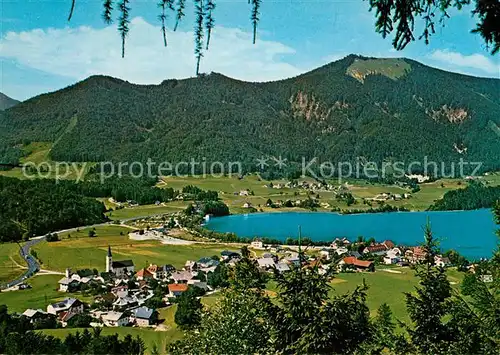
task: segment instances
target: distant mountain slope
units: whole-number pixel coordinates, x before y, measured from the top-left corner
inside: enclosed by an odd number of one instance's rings
[[[438,70],[408,59],[371,59],[351,55],[343,59],[294,78],[268,83],[247,83],[216,74],[183,80],[167,80],[159,85],[136,85],[111,77],[94,76],[62,90],[30,99],[0,114],[0,154],[10,157],[16,156],[15,146],[33,141],[54,142],[50,157],[56,160],[81,161],[145,161],[149,158],[173,163],[181,161],[240,161],[249,169],[255,169],[256,158],[263,156],[280,156],[296,163],[314,158],[335,162],[365,160],[378,162],[402,160],[407,164],[414,160],[423,161],[424,157],[437,162],[480,161],[485,169],[500,169],[500,137],[492,127],[500,127],[500,80],[470,77]]]
[[[20,101],[13,99],[4,94],[0,92],[0,110],[4,110],[14,106],[18,104]]]

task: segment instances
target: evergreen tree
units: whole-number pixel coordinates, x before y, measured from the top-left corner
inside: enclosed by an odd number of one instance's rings
[[[118,30],[120,34],[122,42],[122,58],[126,57],[125,56],[125,41],[129,31],[129,24],[130,22],[129,17],[129,13],[130,9],[128,6],[129,0],[121,0],[119,4],[120,15],[118,21]]]
[[[213,288],[223,288],[229,286],[229,271],[226,265],[222,264],[219,264],[213,272],[209,272],[207,276],[207,283]]]
[[[431,228],[428,222],[425,228],[425,244],[422,246],[426,254],[425,259],[423,264],[418,266],[416,270],[416,275],[420,279],[419,284],[414,293],[405,293],[408,314],[412,322],[412,326],[407,328],[412,344],[422,353],[430,353],[437,354],[444,353],[446,348],[446,344],[452,340],[452,335],[449,329],[443,320],[448,311],[447,301],[451,298],[451,287],[446,275],[445,270],[434,266],[434,257],[437,253],[437,242],[432,234]]]
[[[235,288],[243,290],[254,288],[259,289],[264,289],[265,285],[267,281],[266,275],[261,272],[258,267],[257,261],[250,258],[250,253],[247,247],[245,246],[241,250],[242,254],[242,258],[235,266],[231,271],[230,280],[231,285]]]
[[[462,292],[467,298],[457,294],[453,303],[450,304],[451,319],[448,325],[456,335],[456,341],[450,347],[457,353],[491,354],[497,352],[500,347],[500,242],[497,242],[497,247],[490,260],[481,262],[476,268],[474,275],[470,274],[465,277],[462,284]],[[493,205],[493,216],[496,224],[500,226],[500,200]],[[497,231],[497,237],[500,238],[500,231]]]
[[[374,331],[373,338],[370,342],[371,352],[374,353],[382,353],[386,349],[395,349],[395,343],[396,339],[395,332],[396,325],[393,320],[392,313],[390,308],[385,302],[377,309],[377,314],[373,322]]]
[[[224,354],[231,355],[272,353],[270,341],[271,325],[269,320],[272,316],[272,304],[262,291],[254,290],[247,290],[243,293],[239,290],[231,290],[226,292],[210,312],[204,314],[198,332],[189,332],[183,340],[174,343],[167,349],[170,354]]]
[[[179,297],[178,304],[174,319],[176,324],[183,329],[188,329],[196,327],[200,324],[201,318],[201,311],[203,307],[194,290],[190,288]]]
[[[311,268],[295,268],[283,275],[277,274],[275,275],[278,286],[278,301],[280,305],[273,320],[275,332],[273,342],[278,352],[293,353],[351,353],[360,347],[362,343],[371,337],[371,328],[368,308],[366,304],[366,285],[359,287],[351,293],[329,299],[328,292],[330,288],[326,275],[321,275],[317,267]]]

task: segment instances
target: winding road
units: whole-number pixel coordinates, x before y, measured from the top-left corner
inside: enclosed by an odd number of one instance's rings
[[[40,269],[40,265],[36,259],[30,253],[30,249],[35,245],[41,242],[46,240],[46,235],[34,237],[29,240],[25,242],[23,246],[20,245],[19,253],[22,259],[26,261],[27,265],[27,271],[20,276],[16,279],[6,284],[3,288],[10,288],[18,285],[22,283],[27,279],[31,277],[37,273]],[[57,234],[77,231],[78,229],[99,227],[112,224],[116,221],[109,221],[107,222],[93,225],[81,226],[63,230],[51,232]],[[140,216],[129,218],[121,220],[121,223],[123,223],[150,217],[160,216],[164,214],[159,214],[155,215]]]
[[[18,285],[22,283],[27,279],[31,277],[39,271],[40,271],[40,265],[36,259],[30,253],[30,248],[41,242],[46,240],[46,235],[32,238],[20,246],[19,253],[22,259],[26,261],[27,265],[27,271],[20,276],[16,279],[6,284],[5,288],[10,288]],[[79,229],[86,228],[90,228],[102,226],[110,224],[111,222],[104,223],[86,226],[83,226],[52,232],[57,234],[69,232],[73,232]]]
[[[22,259],[26,261],[28,270],[16,279],[6,284],[6,288],[14,287],[21,283],[25,280],[33,275],[40,270],[40,266],[38,262],[30,253],[30,248],[44,240],[45,240],[45,236],[33,238],[28,241],[22,246],[20,246],[19,252]]]

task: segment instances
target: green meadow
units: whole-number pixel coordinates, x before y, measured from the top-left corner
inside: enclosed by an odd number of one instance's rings
[[[150,354],[155,344],[160,353],[164,355],[166,345],[178,339],[182,338],[182,332],[176,328],[163,331],[156,331],[151,329],[147,329],[134,327],[124,327],[108,328],[106,327],[102,329],[101,335],[111,335],[118,334],[119,337],[122,338],[129,334],[134,338],[138,336],[140,338],[144,341],[146,348],[145,354]],[[45,334],[60,338],[65,338],[69,333],[73,334],[78,331],[81,332],[85,329],[79,328],[62,328],[58,329],[49,329],[41,331]]]
[[[179,212],[183,210],[188,206],[189,202],[181,201],[175,201],[164,204],[166,205],[144,205],[133,207],[128,207],[120,209],[116,209],[105,214],[112,220],[124,220],[133,218],[137,218],[148,217],[163,214]],[[110,209],[116,208],[116,205],[111,204],[107,199],[99,199],[104,202],[107,208]]]
[[[394,267],[390,268],[391,272],[384,271],[384,266],[380,265],[374,273],[343,273],[335,275],[330,284],[331,288],[329,295],[333,296],[345,294],[354,290],[365,282],[368,287],[367,296],[367,304],[370,310],[372,317],[376,315],[377,310],[381,304],[387,303],[390,307],[394,317],[404,322],[409,321],[406,305],[405,293],[413,292],[418,284],[418,280],[413,270],[407,267]],[[453,268],[447,271],[448,278],[453,288],[457,288],[464,276]],[[275,284],[272,280],[268,285],[269,295],[274,296],[277,289]]]
[[[398,319],[405,322],[409,321],[408,315],[406,309],[406,301],[404,293],[413,292],[418,284],[418,280],[413,270],[407,267],[398,267],[390,268],[391,272],[383,271],[384,266],[380,265],[375,273],[343,273],[335,276],[331,284],[332,287],[331,294],[343,294],[354,290],[357,286],[362,284],[364,280],[369,288],[367,292],[367,304],[370,309],[372,316],[376,315],[376,311],[381,304],[386,303],[390,306],[394,316]],[[458,272],[454,269],[447,270],[448,279],[454,288],[458,287],[464,275]]]
[[[250,203],[255,207],[266,212],[277,211],[265,206],[267,200],[294,200],[307,198],[309,192],[305,190],[288,188],[276,189],[265,187],[271,181],[264,181],[256,174],[249,174],[240,179],[236,176],[229,177],[195,176],[170,176],[162,177],[157,187],[171,187],[180,191],[185,185],[194,185],[206,190],[214,190],[219,192],[221,198],[230,208],[231,213],[245,213],[249,210],[242,207],[246,202]],[[381,193],[388,192],[395,194],[412,193],[408,190],[398,186],[382,184],[372,184],[364,180],[354,179],[345,179],[341,182],[347,182],[352,193],[358,203],[348,206],[342,201],[336,201],[334,191],[314,192],[314,195],[319,195],[321,203],[326,204],[317,210],[322,211],[329,211],[333,208],[348,209],[366,209],[370,207],[363,204],[361,199],[372,198]],[[448,191],[465,187],[467,183],[464,179],[443,179],[434,182],[420,184],[421,191],[412,194],[411,198],[398,201],[387,201],[386,204],[406,208],[410,210],[425,210],[436,200],[441,198]],[[152,205],[133,207],[109,212],[108,216],[114,220],[151,216],[159,214],[176,212],[182,210],[190,202],[174,201],[165,205],[156,206]],[[54,179],[56,162],[51,161],[49,154],[53,144],[45,142],[34,142],[22,147],[25,155],[21,160],[22,164],[30,162],[37,164],[44,162],[49,163],[52,173],[46,176]],[[94,163],[89,162],[84,165],[77,162],[65,178],[74,179],[78,176],[75,167],[79,170],[83,168],[83,176]],[[500,172],[491,172],[480,179],[491,185],[500,185]],[[1,175],[20,178],[24,178],[21,168],[16,168],[8,171],[0,171]],[[98,199],[105,203],[108,208],[114,208],[117,206],[104,199]],[[248,196],[239,196],[241,190],[247,190],[254,193]],[[287,180],[272,180],[273,185],[285,184]],[[339,181],[331,180],[332,185],[340,185]],[[313,182],[311,178],[298,179]],[[390,77],[396,73],[384,73]],[[278,211],[290,210],[287,208],[282,208]],[[302,209],[292,208],[296,211]]]
[[[33,287],[30,289],[5,292],[0,293],[0,304],[6,304],[10,311],[23,313],[28,308],[39,309],[46,310],[47,305],[54,303],[68,297],[77,297],[83,301],[90,301],[90,298],[84,297],[80,294],[63,293],[58,291],[58,281],[64,276],[60,275],[46,275],[40,274],[26,281]]]
[[[22,275],[25,270],[22,268],[26,266],[24,261],[19,254],[19,245],[15,243],[7,243],[3,244],[0,244],[0,284],[6,283],[13,280],[19,276]]]
[[[309,191],[297,188],[286,188],[278,189],[266,187],[270,182],[262,180],[255,173],[241,178],[235,177],[164,177],[158,185],[160,187],[171,187],[178,190],[187,185],[194,185],[206,190],[213,190],[218,192],[221,198],[230,208],[231,213],[246,213],[247,209],[243,208],[243,204],[249,202],[255,207],[266,212],[293,210],[302,210],[298,208],[287,208],[273,209],[265,206],[268,199],[275,201],[280,200],[284,201],[289,199],[293,201],[307,198]],[[411,198],[397,201],[385,201],[386,204],[399,207],[404,207],[410,210],[425,210],[436,200],[441,198],[448,191],[465,187],[466,181],[459,179],[444,179],[429,183],[420,184],[421,191],[413,193],[408,189],[399,186],[373,183],[363,180],[347,180],[346,182],[357,203],[348,207],[345,202],[336,200],[334,191],[324,191],[310,192],[315,197],[319,197],[319,203],[327,203],[329,207],[323,206],[317,209],[321,211],[329,211],[333,208],[349,209],[367,209],[371,207],[363,204],[361,200],[372,198],[381,193],[403,194],[407,193],[411,194]],[[273,185],[285,184],[287,180],[272,180]],[[247,196],[240,196],[239,191],[247,190],[251,193]],[[311,178],[299,179],[299,181],[315,182]],[[488,179],[495,181],[496,175],[491,175]],[[334,185],[339,185],[338,181],[330,181]],[[373,203],[374,208],[378,205]]]
[[[365,210],[371,207],[362,203],[363,199],[369,199],[383,193],[402,194],[409,193],[411,198],[395,201],[391,200],[385,201],[385,204],[397,207],[403,207],[412,211],[424,211],[437,200],[443,197],[446,192],[466,187],[468,182],[463,179],[443,179],[428,183],[419,184],[420,191],[413,193],[408,189],[395,185],[372,183],[365,180],[353,179],[344,180],[356,201],[355,205],[347,206],[346,202],[337,200],[334,191],[310,191],[298,188],[283,188],[279,189],[266,187],[271,182],[263,180],[256,174],[249,174],[240,179],[236,176],[210,177],[193,176],[183,177],[163,177],[157,187],[170,187],[176,190],[181,190],[184,186],[193,185],[205,190],[213,190],[218,192],[220,198],[229,206],[231,214],[248,213],[248,209],[243,207],[244,203],[249,203],[254,207],[265,212],[306,211],[298,207],[273,209],[266,206],[267,200],[270,199],[275,202],[279,200],[285,201],[290,200],[294,201],[307,199],[309,195],[319,199],[321,206],[316,210],[321,211],[331,211],[334,207],[343,210]],[[140,206],[113,211],[107,214],[110,218],[116,220],[167,213],[177,212],[185,208],[189,201],[174,201],[164,205],[156,206],[152,205]],[[481,179],[493,186],[500,184],[500,173],[492,173]],[[287,180],[273,180],[272,185],[285,184]],[[315,182],[310,177],[298,181]],[[248,196],[240,195],[240,191],[249,191]],[[332,185],[339,186],[339,181],[330,181]],[[377,207],[378,203],[372,202],[373,207]],[[114,208],[107,201],[108,207]]]
[[[66,179],[76,179],[81,172],[82,178],[95,163],[88,162],[86,163],[67,163],[72,167],[66,170],[63,164],[59,165],[50,159],[49,154],[53,144],[49,142],[34,142],[22,147],[24,155],[20,160],[21,164],[32,163],[39,167],[44,171],[41,171],[40,177],[47,178],[54,178],[58,177]],[[6,171],[0,171],[0,175],[22,179],[27,177],[21,168],[16,168]],[[32,176],[35,178],[39,176]]]
[[[256,208],[267,212],[292,210],[300,212],[301,208],[281,208],[277,210],[265,206],[268,199],[275,201],[280,200],[295,200],[307,198],[309,191],[296,188],[287,188],[277,189],[265,187],[271,181],[264,181],[256,174],[249,174],[240,179],[236,176],[211,177],[193,176],[178,177],[168,176],[161,178],[158,187],[171,187],[180,191],[185,185],[194,185],[206,190],[214,190],[218,192],[221,198],[230,208],[231,213],[245,213],[249,211],[242,205],[249,203]],[[334,191],[327,191],[313,192],[314,196],[319,196],[320,201],[323,205],[317,209],[321,211],[329,211],[333,208],[346,209],[367,209],[371,207],[363,204],[362,199],[372,198],[381,193],[388,192],[395,194],[411,193],[408,189],[397,186],[382,184],[372,184],[364,180],[354,179],[346,179],[341,182],[347,182],[352,193],[358,203],[348,206],[342,201],[336,201]],[[421,191],[412,194],[411,198],[398,201],[386,201],[386,204],[398,207],[404,207],[410,210],[425,210],[436,200],[441,198],[448,191],[465,187],[467,182],[462,179],[443,179],[435,182],[420,184]],[[112,211],[107,214],[112,220],[118,220],[151,216],[159,214],[178,212],[187,206],[189,202],[179,201],[175,201],[158,206],[153,205],[139,206]],[[51,161],[49,154],[53,143],[35,142],[23,147],[25,157],[21,159],[22,163],[32,162],[38,164],[47,161],[53,173],[46,175],[54,179],[56,162]],[[88,163],[84,166],[78,162],[65,178],[74,179],[78,176],[75,167],[79,170],[83,168],[83,176],[94,163]],[[500,173],[496,172],[480,178],[491,185],[500,185]],[[1,175],[20,178],[24,178],[21,168],[16,168],[8,171],[0,171]],[[106,207],[113,209],[117,206],[104,199],[98,199],[105,203]],[[286,184],[286,180],[272,180],[273,185]],[[240,196],[239,191],[246,190],[252,193],[248,196]],[[339,181],[331,180],[332,185],[340,185]],[[311,178],[298,179],[313,182]],[[372,206],[377,207],[376,202]]]
[[[239,246],[233,245],[200,243],[188,245],[166,245],[154,240],[142,241],[129,240],[128,234],[132,229],[115,225],[106,225],[95,229],[97,236],[92,238],[88,236],[89,229],[84,228],[76,232],[60,234],[61,241],[55,242],[42,242],[34,247],[44,269],[63,271],[67,268],[75,270],[87,268],[97,268],[100,272],[105,270],[105,261],[108,245],[111,246],[114,260],[132,259],[137,269],[145,267],[152,263],[159,264],[171,264],[178,268],[182,267],[187,260],[197,260],[202,257],[209,257],[215,255],[220,256],[220,252],[227,249],[232,250],[238,250]]]

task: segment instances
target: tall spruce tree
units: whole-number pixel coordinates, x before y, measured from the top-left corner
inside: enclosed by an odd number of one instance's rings
[[[457,293],[454,298],[454,302],[450,304],[451,319],[448,324],[456,336],[455,342],[450,345],[450,351],[457,353],[491,354],[499,352],[500,346],[500,229],[497,233],[497,247],[491,259],[479,263],[473,273],[466,275],[461,288],[466,297]],[[500,200],[494,204],[492,211],[496,224],[500,226]]]
[[[191,329],[196,327],[200,324],[201,318],[201,312],[203,307],[193,288],[190,288],[180,296],[177,309],[174,318],[176,323],[180,328],[185,329]]]
[[[419,279],[419,286],[417,286],[415,292],[405,294],[408,313],[413,325],[407,328],[411,341],[418,351],[422,353],[429,353],[438,354],[445,353],[446,343],[453,339],[448,328],[442,319],[447,315],[448,309],[447,301],[451,298],[451,286],[447,278],[445,270],[440,267],[435,267],[434,258],[437,253],[437,242],[432,233],[429,221],[425,228],[425,243],[423,246],[425,253],[425,259],[422,264],[417,266],[416,270],[416,274]]]
[[[256,261],[250,258],[250,252],[246,246],[244,246],[241,251],[242,253],[242,258],[235,266],[232,270],[230,276],[230,283],[234,288],[243,290],[255,288],[258,289],[263,289],[267,280],[266,275],[262,273],[259,269]]]
[[[196,332],[188,332],[185,338],[170,345],[167,350],[170,354],[225,354],[229,355],[250,354],[259,354],[272,353],[273,348],[270,340],[272,323],[268,320],[272,319],[272,308],[274,307],[268,297],[260,290],[252,290],[248,289],[244,291],[232,289],[224,293],[220,301],[207,312],[203,313],[201,324]]]

